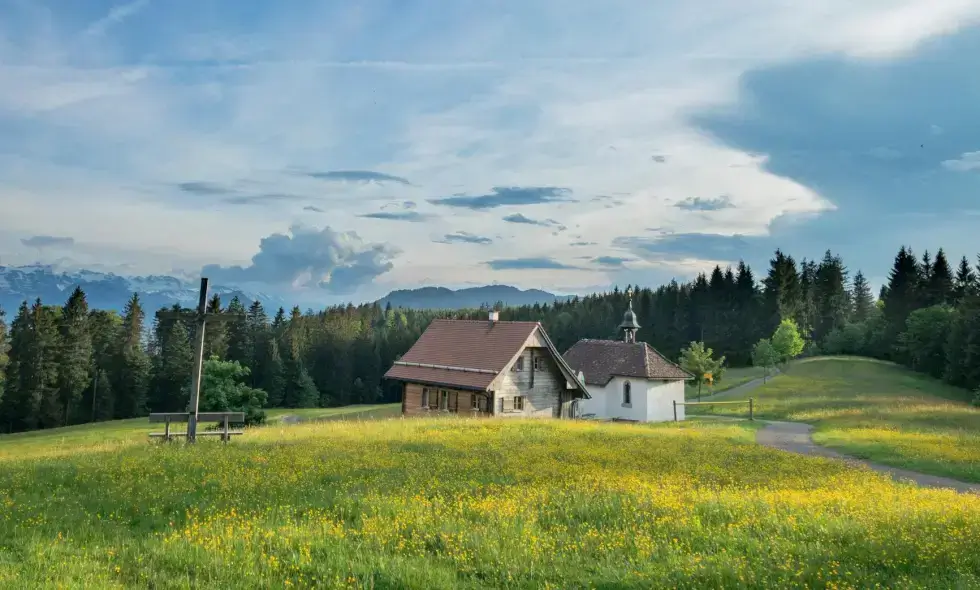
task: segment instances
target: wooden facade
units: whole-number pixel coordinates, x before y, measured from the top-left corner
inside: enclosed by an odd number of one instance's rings
[[[425,384],[411,383],[403,383],[402,404],[402,414],[408,416],[420,416],[441,413],[454,413],[464,415],[481,416],[490,415],[492,393],[462,390],[449,387]]]
[[[478,416],[562,418],[570,416],[573,392],[547,347],[545,342],[538,333],[533,333],[520,352],[514,359],[493,381],[488,391],[482,392],[464,390],[447,386],[406,382],[403,386],[402,413],[407,416],[429,415],[442,412]]]

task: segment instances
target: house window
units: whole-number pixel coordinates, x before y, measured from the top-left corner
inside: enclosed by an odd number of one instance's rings
[[[627,406],[631,405],[631,383],[627,381],[623,383],[623,405]]]
[[[543,357],[534,357],[533,367],[535,371],[541,371],[545,370],[546,366],[546,359]]]
[[[439,405],[440,401],[439,400],[440,396],[438,391],[432,389],[429,399],[428,407],[432,410],[435,410],[439,409]]]
[[[429,388],[422,388],[421,401],[421,407],[426,408],[429,404]]]
[[[516,372],[522,372],[524,369],[524,360],[523,356],[518,357],[513,366],[512,370]]]
[[[444,410],[448,410],[448,405],[449,393],[447,390],[443,390],[440,392],[439,409]]]
[[[525,396],[515,396],[513,399],[513,407],[514,411],[523,411],[525,403]]]
[[[471,408],[475,410],[478,410],[480,405],[480,397],[476,394],[471,394]]]

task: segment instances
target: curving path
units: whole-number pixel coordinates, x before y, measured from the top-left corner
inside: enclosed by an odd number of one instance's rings
[[[842,460],[853,465],[862,465],[875,471],[889,475],[897,481],[909,481],[924,487],[952,489],[962,493],[973,493],[980,494],[980,484],[969,483],[945,477],[926,474],[880,464],[843,454],[828,448],[817,445],[812,439],[813,425],[797,422],[758,420],[766,425],[756,433],[756,442],[767,447],[809,456],[815,456]],[[763,379],[757,379],[711,396],[736,396],[747,393],[763,384]]]
[[[766,425],[756,433],[756,442],[769,447],[804,455],[839,459],[851,464],[862,465],[875,471],[889,475],[897,481],[909,481],[924,487],[953,489],[959,492],[980,494],[980,484],[969,483],[944,477],[926,474],[884,465],[842,454],[829,448],[818,446],[812,439],[813,425],[795,422],[766,421]]]

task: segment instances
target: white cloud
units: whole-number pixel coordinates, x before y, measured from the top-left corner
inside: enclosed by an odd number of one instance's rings
[[[945,168],[952,171],[963,172],[974,170],[980,170],[980,151],[963,153],[959,158],[944,161],[940,164]]]
[[[78,247],[130,253],[134,265],[156,270],[168,263],[158,253],[172,251],[175,266],[232,265],[251,259],[261,239],[287,230],[309,206],[319,208],[333,230],[354,230],[367,243],[391,243],[402,251],[377,279],[377,289],[431,282],[454,285],[497,280],[522,286],[602,284],[614,276],[609,269],[489,272],[484,260],[536,256],[572,263],[575,256],[622,256],[610,243],[618,235],[639,235],[652,225],[685,232],[762,235],[777,216],[821,212],[833,206],[813,190],[765,170],[766,159],[721,145],[692,126],[689,117],[708,108],[725,108],[738,98],[740,75],[753,69],[828,52],[881,60],[902,54],[928,38],[976,21],[980,9],[975,1],[878,0],[808,4],[784,0],[714,1],[692,5],[616,0],[601,4],[547,0],[498,6],[470,5],[467,13],[448,11],[438,27],[431,20],[433,1],[390,17],[382,3],[328,4],[310,14],[282,6],[250,24],[231,30],[219,11],[191,22],[175,11],[176,27],[158,27],[136,48],[105,33],[110,26],[136,26],[145,1],[117,6],[96,23],[58,23],[49,15],[23,17],[0,28],[0,65],[1,93],[0,115],[18,122],[21,141],[14,148],[0,137],[1,158],[0,235],[73,235]],[[580,201],[474,211],[433,206],[427,200],[457,194],[486,194],[496,186],[567,186]],[[243,192],[287,194],[301,198],[272,208],[230,206],[213,195],[183,193],[175,187],[188,182],[211,183]],[[412,185],[329,183],[294,171],[366,170],[406,178]],[[415,201],[425,222],[412,223],[359,217],[393,201]],[[672,205],[695,195],[728,195],[734,207],[705,213],[685,211]],[[502,221],[514,212],[566,225],[568,232]],[[443,235],[493,236],[492,243],[432,243]],[[45,31],[29,44],[13,34],[14,28]],[[35,256],[13,241],[7,260]],[[674,272],[688,275],[698,262],[673,263]],[[591,200],[595,195],[614,195],[619,207]],[[598,246],[570,247],[574,234]],[[77,29],[87,40],[71,42]]]

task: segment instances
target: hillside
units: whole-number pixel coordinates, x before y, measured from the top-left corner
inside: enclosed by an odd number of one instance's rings
[[[885,464],[972,482],[980,482],[980,409],[969,404],[971,393],[895,364],[859,357],[805,359],[790,365],[784,374],[752,391],[757,416],[766,419],[806,422],[816,425],[814,437],[816,442],[847,454]],[[733,414],[744,410],[718,406],[698,409],[698,413]],[[714,399],[725,400],[730,396],[722,392]]]
[[[510,307],[549,303],[567,300],[569,296],[561,296],[537,289],[522,290],[508,285],[490,285],[454,290],[442,287],[426,287],[415,289],[393,291],[378,301],[383,307],[389,303],[396,308],[427,309],[475,309],[485,304],[490,305],[501,302]]]

